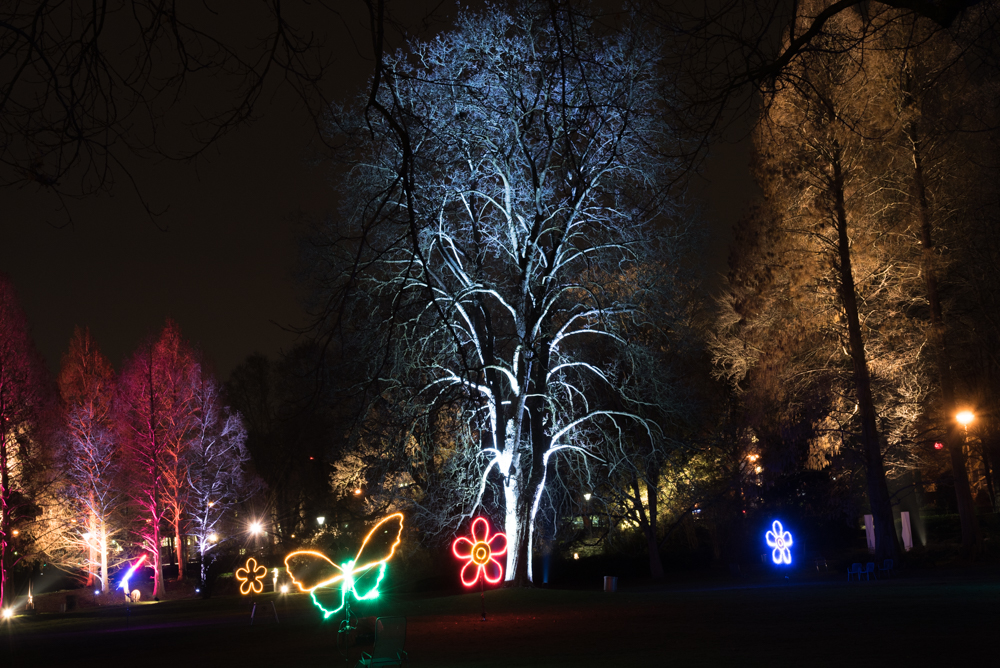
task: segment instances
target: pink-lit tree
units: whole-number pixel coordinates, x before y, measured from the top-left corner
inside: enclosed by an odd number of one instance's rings
[[[108,591],[108,546],[116,531],[111,525],[121,497],[117,478],[120,466],[120,453],[114,433],[113,410],[116,380],[113,368],[92,338],[88,329],[78,327],[63,358],[58,382],[63,412],[63,466],[68,483],[63,489],[71,517],[84,519],[82,524],[67,528],[60,542],[63,549],[72,553],[77,563],[82,559],[87,566],[87,586],[92,588],[97,570],[101,590]]]
[[[39,462],[33,451],[37,446],[35,437],[40,423],[41,410],[45,400],[43,366],[30,338],[27,323],[10,280],[0,273],[0,607],[4,604],[10,571],[16,562],[13,541],[20,531],[15,528],[20,520],[34,514],[30,491],[33,468]]]
[[[204,582],[210,561],[205,559],[218,544],[219,525],[227,512],[256,491],[259,485],[244,473],[250,457],[245,445],[247,433],[241,416],[224,404],[220,385],[215,377],[205,373],[193,390],[195,411],[186,455],[189,489],[189,510],[194,536],[199,554],[200,580]]]
[[[144,342],[124,367],[119,383],[118,402],[118,420],[125,449],[129,476],[128,493],[139,512],[140,521],[136,531],[145,550],[149,552],[154,570],[154,597],[164,585],[160,552],[162,523],[169,522],[174,530],[181,576],[183,572],[182,527],[183,507],[186,500],[187,473],[183,450],[192,421],[194,405],[192,390],[201,372],[189,346],[182,340],[177,324],[169,320],[158,337]]]

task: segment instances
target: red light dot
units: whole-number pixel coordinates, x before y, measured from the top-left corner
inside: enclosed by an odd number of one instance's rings
[[[939,442],[935,442],[934,444],[934,448],[937,450],[940,450],[944,448],[943,443]]]

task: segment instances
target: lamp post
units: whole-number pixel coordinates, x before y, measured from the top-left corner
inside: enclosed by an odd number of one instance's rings
[[[971,411],[965,410],[956,414],[956,421],[962,425],[964,429],[962,448],[962,459],[966,460],[968,456],[968,427],[975,419],[975,415]]]

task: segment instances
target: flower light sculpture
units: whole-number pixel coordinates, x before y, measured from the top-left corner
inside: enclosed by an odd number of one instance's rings
[[[791,564],[791,553],[790,548],[793,543],[792,536],[790,532],[784,530],[780,521],[776,520],[772,523],[772,529],[767,532],[765,537],[768,546],[772,548],[772,559],[775,564]]]
[[[145,560],[147,555],[143,554],[128,570],[121,580],[119,586],[125,593],[126,597],[130,597],[129,581],[130,579],[138,568]]]
[[[295,551],[286,556],[284,562],[291,579],[302,592],[309,593],[314,604],[323,612],[325,619],[347,607],[349,611],[349,595],[353,595],[356,600],[369,600],[379,597],[378,587],[385,574],[387,563],[394,555],[396,547],[400,544],[403,527],[403,513],[395,513],[380,520],[366,536],[355,558],[338,565],[318,551],[308,550]],[[340,584],[341,602],[336,609],[327,609],[316,596],[316,590]],[[395,538],[385,550],[374,552],[370,549],[365,553],[370,540],[381,531],[387,535],[394,527],[396,531]],[[333,576],[325,577],[313,575],[312,571],[329,571],[329,567],[335,568]],[[291,563],[297,561],[296,566]]]
[[[467,560],[461,571],[461,580],[464,586],[472,588],[481,578],[491,584],[496,584],[501,580],[503,573],[502,565],[493,557],[505,555],[507,548],[507,538],[504,533],[496,532],[491,537],[489,524],[485,518],[479,516],[473,520],[471,528],[472,539],[461,536],[453,541],[452,551],[455,557],[461,560]]]
[[[241,595],[254,594],[262,594],[264,585],[263,580],[267,573],[267,568],[262,565],[258,565],[254,557],[249,557],[244,566],[235,571],[235,577],[240,583],[240,591]]]

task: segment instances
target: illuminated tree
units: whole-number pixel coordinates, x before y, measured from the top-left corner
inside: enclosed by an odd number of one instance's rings
[[[249,454],[245,446],[246,432],[241,416],[223,403],[220,384],[213,376],[203,375],[194,392],[195,414],[186,455],[188,462],[187,472],[190,489],[189,510],[193,527],[192,534],[197,543],[200,563],[200,579],[204,583],[209,562],[205,557],[217,546],[219,527],[225,515],[254,492],[256,487],[245,472],[249,459]]]
[[[8,586],[11,570],[20,558],[15,558],[15,542],[22,532],[26,522],[39,513],[32,500],[32,479],[38,475],[38,468],[42,463],[37,439],[46,400],[43,366],[30,338],[25,316],[19,304],[12,284],[5,275],[0,274],[0,607],[9,595]]]
[[[436,495],[453,495],[434,507],[452,509],[440,518],[453,527],[487,503],[500,507],[510,545],[505,577],[519,584],[530,582],[534,521],[553,456],[569,453],[591,456],[599,425],[618,419],[643,420],[637,413],[610,410],[593,402],[587,388],[598,385],[612,393],[621,381],[613,360],[591,357],[590,339],[615,338],[619,322],[640,315],[637,300],[606,291],[601,281],[631,266],[656,246],[653,221],[662,222],[667,203],[661,188],[670,181],[670,165],[659,153],[670,137],[660,109],[655,57],[638,30],[603,35],[581,15],[561,9],[522,8],[510,14],[494,9],[480,15],[463,14],[455,30],[430,43],[411,42],[408,54],[387,58],[365,116],[335,113],[345,121],[331,131],[347,139],[348,154],[357,158],[345,183],[344,227],[327,227],[316,275],[329,307],[321,316],[369,320],[369,378],[377,379],[380,401],[428,416],[445,404],[464,407],[449,460],[455,472],[465,470],[458,487],[424,490],[427,502]],[[349,315],[337,305],[344,295],[355,310]]]
[[[945,442],[953,473],[964,548],[976,555],[981,546],[961,429],[954,417],[960,410],[955,348],[976,347],[968,338],[968,331],[990,331],[988,321],[969,326],[966,322],[951,323],[954,312],[964,312],[973,320],[983,307],[969,298],[983,265],[970,258],[970,221],[990,207],[991,189],[981,175],[990,166],[982,140],[992,125],[988,104],[983,98],[989,85],[974,85],[968,55],[963,54],[956,40],[935,30],[926,20],[897,20],[892,29],[881,33],[874,59],[881,67],[898,119],[896,131],[887,144],[896,154],[894,177],[905,196],[900,203],[905,223],[903,231],[913,249],[913,272],[920,277],[911,288],[916,311],[926,326],[926,339],[933,363],[936,401],[927,407],[928,417],[933,424],[933,437]]]
[[[154,569],[154,597],[162,590],[161,540],[163,524],[169,522],[175,538],[179,567],[179,578],[183,576],[182,524],[188,489],[186,451],[196,409],[193,392],[200,375],[200,368],[174,322],[169,321],[158,336],[145,341],[127,362],[121,373],[117,398],[117,421],[126,454],[128,483],[126,489],[139,513],[139,522],[136,532],[144,548],[151,556],[151,565]]]
[[[848,11],[828,23],[827,52],[812,54],[787,70],[794,81],[768,99],[766,118],[756,139],[760,161],[757,174],[774,218],[772,233],[781,245],[762,245],[758,257],[765,267],[760,273],[771,286],[765,303],[752,282],[731,293],[722,319],[735,339],[717,347],[717,357],[732,380],[742,380],[751,367],[774,368],[768,354],[781,350],[787,367],[781,372],[793,382],[771,385],[779,394],[828,379],[843,388],[828,394],[829,409],[804,416],[813,428],[844,437],[846,446],[856,437],[866,478],[879,558],[896,558],[898,550],[886,477],[886,451],[901,441],[920,414],[929,387],[922,350],[923,336],[908,320],[909,288],[915,273],[907,271],[912,254],[893,229],[898,221],[888,187],[891,154],[879,145],[895,128],[885,81],[861,49],[854,49],[862,22]],[[749,313],[746,307],[756,299],[758,308]],[[803,13],[815,12],[815,6],[804,6]]]
[[[83,523],[67,528],[62,542],[80,552],[87,569],[87,586],[92,587],[96,568],[102,591],[109,589],[108,570],[109,542],[118,532],[112,521],[122,498],[118,478],[121,462],[121,453],[116,439],[113,414],[116,379],[113,369],[92,338],[88,329],[76,328],[68,350],[64,355],[58,380],[64,419],[64,449],[62,463],[68,483],[65,489],[65,500],[71,507],[70,513],[75,518],[83,518]]]

